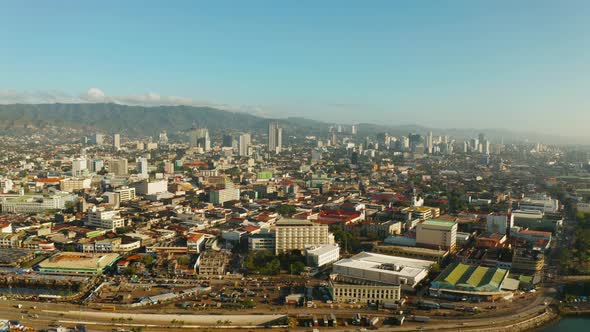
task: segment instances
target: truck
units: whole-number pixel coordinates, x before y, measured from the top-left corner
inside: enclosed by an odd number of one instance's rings
[[[337,327],[337,320],[336,316],[332,313],[331,313],[329,318],[329,322],[331,326],[336,327]]]
[[[358,313],[356,314],[355,314],[352,320],[352,324],[355,325],[359,325],[361,324],[362,316]]]
[[[415,316],[413,317],[414,321],[421,322],[426,322],[430,321],[430,317],[426,316]]]

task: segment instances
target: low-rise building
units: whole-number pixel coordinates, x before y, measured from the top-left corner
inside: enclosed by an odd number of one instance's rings
[[[403,289],[411,290],[422,280],[427,277],[429,269],[436,263],[432,261],[418,260],[405,257],[392,256],[366,252],[362,252],[352,257],[343,259],[333,264],[333,271],[342,280],[352,283],[358,283],[369,282],[385,284],[401,285]]]
[[[335,262],[339,260],[340,254],[340,249],[338,244],[326,244],[324,245],[316,246],[312,245],[305,248],[305,254],[308,266],[317,267],[321,267]]]
[[[416,242],[417,246],[423,246],[428,248],[441,249],[452,251],[454,250],[456,245],[457,223],[454,222],[442,221],[431,219],[418,224],[416,228]]]

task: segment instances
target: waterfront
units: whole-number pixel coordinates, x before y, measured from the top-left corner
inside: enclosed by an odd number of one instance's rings
[[[558,332],[581,331],[587,330],[590,323],[590,317],[566,317],[556,322],[549,325],[538,330],[540,332]]]

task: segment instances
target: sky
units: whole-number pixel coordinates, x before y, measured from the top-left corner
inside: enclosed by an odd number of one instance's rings
[[[337,123],[416,124],[438,128],[502,128],[590,138],[590,19],[590,2],[583,0],[554,1],[536,0],[508,1],[425,1],[272,0],[160,1],[71,0],[55,1],[0,0],[0,103],[29,102],[113,102],[144,105],[204,105],[274,117],[297,116]]]

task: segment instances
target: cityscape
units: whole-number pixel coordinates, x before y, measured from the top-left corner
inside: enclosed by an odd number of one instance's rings
[[[6,4],[3,27],[16,33],[0,32],[8,47],[0,61],[0,141],[0,331],[297,331],[304,332],[423,331],[584,331],[590,311],[590,141],[585,93],[577,94],[587,77],[587,59],[552,57],[551,52],[583,56],[588,4],[552,4],[485,7],[462,1],[417,4],[378,2],[366,6],[354,1],[284,4],[254,0],[250,3],[154,2],[115,2]],[[546,28],[529,29],[542,18],[553,17]],[[459,49],[472,55],[472,62],[455,57]],[[539,57],[519,63],[528,49]],[[501,48],[489,57],[487,42]],[[46,52],[32,52],[32,44],[46,46]],[[164,93],[136,94],[151,87]],[[555,67],[572,76],[557,76]],[[581,44],[563,42],[567,35]],[[500,23],[520,28],[499,28]]]

